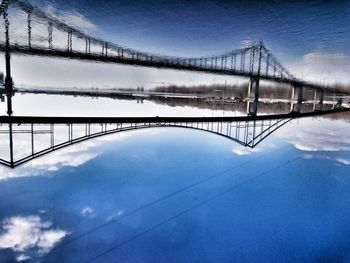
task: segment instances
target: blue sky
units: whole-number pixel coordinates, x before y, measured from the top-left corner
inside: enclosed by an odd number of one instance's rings
[[[0,260],[19,261],[25,258],[38,261],[63,262],[85,261],[119,244],[125,243],[99,259],[95,262],[151,262],[193,262],[199,259],[203,262],[262,262],[347,262],[349,258],[349,187],[350,143],[346,131],[347,123],[338,120],[316,119],[301,119],[288,124],[266,139],[263,143],[253,150],[241,146],[225,138],[204,132],[175,128],[147,129],[107,136],[65,149],[28,163],[14,171],[0,166],[0,185],[2,201],[0,205]],[[223,193],[202,205],[197,204]],[[180,216],[173,216],[191,209]],[[336,131],[336,136],[328,136]],[[314,132],[323,128],[323,132]]]
[[[292,56],[299,56],[322,46],[328,51],[335,51],[348,52],[347,44],[350,39],[349,23],[350,19],[350,4],[346,1],[205,1],[124,1],[62,1],[58,0],[51,3],[57,8],[68,11],[76,10],[98,26],[100,35],[119,43],[141,49],[158,52],[163,51],[181,55],[202,55],[216,53],[231,49],[240,46],[241,41],[248,39],[254,41],[264,40],[268,46]]]
[[[137,238],[101,259],[140,262],[194,261],[200,257],[210,262],[239,261],[292,262],[349,261],[349,185],[350,145],[347,123],[337,120],[303,119],[289,123],[253,150],[242,147],[226,139],[204,132],[165,128],[134,131],[83,143],[33,161],[15,170],[0,167],[0,250],[0,261],[21,261],[31,259],[54,261],[85,260],[141,233],[210,197],[232,188],[227,194]],[[345,2],[329,3],[325,1],[311,2],[259,2],[258,6],[250,2],[230,4],[219,2],[166,4],[153,1],[128,4],[97,1],[71,2],[61,1],[50,2],[36,2],[61,17],[84,28],[91,33],[131,47],[168,54],[212,54],[236,47],[246,40],[263,39],[271,49],[292,67],[304,65],[302,72],[319,77],[326,64],[331,66],[324,71],[330,76],[339,70],[339,78],[348,74],[348,7]],[[21,58],[13,56],[14,83],[46,85],[50,82],[59,85],[112,85],[128,79],[137,79],[143,81],[175,79],[181,76],[184,83],[194,83],[188,80],[196,77],[198,81],[213,81],[213,76],[196,75],[104,65],[46,59]],[[213,175],[220,174],[217,179],[200,185],[173,198],[127,217],[123,215],[179,189]],[[96,227],[122,217],[104,228],[84,237],[82,242],[74,242],[62,247],[58,246]],[[249,168],[239,165],[251,160]],[[47,99],[41,110],[51,103]]]

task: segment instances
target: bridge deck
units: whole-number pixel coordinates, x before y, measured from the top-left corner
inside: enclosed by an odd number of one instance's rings
[[[301,86],[320,90],[324,89],[324,86],[300,80],[284,77],[261,73],[254,71],[241,70],[240,68],[225,68],[200,65],[182,64],[184,63],[179,64],[173,60],[170,61],[166,60],[162,61],[156,60],[146,60],[109,55],[104,55],[93,53],[88,54],[84,52],[62,50],[60,49],[44,49],[41,47],[37,47],[31,46],[30,48],[26,45],[11,45],[10,49],[11,53],[15,53],[27,55],[73,59],[85,61],[90,61],[108,63],[114,63],[126,65],[148,67],[162,69],[166,69],[184,71],[190,71],[220,75],[244,77],[249,78],[258,78],[267,81],[272,81],[277,83],[288,84],[294,86]],[[0,52],[6,52],[6,46],[4,43],[0,43]]]
[[[350,111],[350,108],[336,108],[332,110],[322,111],[317,111],[302,113],[293,112],[286,114],[278,114],[251,116],[218,117],[144,117],[54,117],[32,116],[0,116],[0,123],[26,123],[41,124],[39,123],[48,124],[75,123],[139,123],[169,123],[211,122],[233,122],[244,121],[265,120],[269,120],[289,118],[299,118],[323,115],[340,112],[346,112]]]

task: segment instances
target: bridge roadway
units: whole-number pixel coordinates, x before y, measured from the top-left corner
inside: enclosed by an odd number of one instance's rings
[[[176,60],[153,60],[147,59],[147,60],[123,57],[119,56],[112,56],[114,55],[107,56],[96,53],[92,53],[88,54],[84,52],[70,51],[59,49],[44,49],[40,46],[36,47],[31,44],[31,48],[27,45],[17,45],[10,45],[10,52],[19,54],[28,55],[59,58],[74,59],[78,60],[108,63],[115,63],[134,66],[139,66],[163,69],[167,69],[183,71],[190,71],[220,75],[234,76],[258,79],[268,81],[272,81],[277,83],[286,84],[296,87],[303,87],[320,90],[324,90],[324,86],[316,83],[313,83],[293,78],[277,76],[261,73],[254,71],[241,71],[240,69],[222,68],[219,67],[215,68],[209,65],[205,66],[186,64],[178,64]],[[6,52],[6,43],[0,43],[0,52]]]
[[[270,120],[294,118],[300,118],[324,115],[341,112],[349,112],[350,108],[336,108],[331,110],[307,112],[303,113],[293,112],[286,114],[274,114],[268,115],[246,116],[220,117],[144,117],[57,117],[35,116],[0,116],[0,123],[25,124],[61,124],[65,123],[84,124],[93,123],[97,124],[102,123],[115,123],[113,124],[122,123],[157,123],[160,125],[170,123],[185,123],[218,122],[234,122],[247,121]]]

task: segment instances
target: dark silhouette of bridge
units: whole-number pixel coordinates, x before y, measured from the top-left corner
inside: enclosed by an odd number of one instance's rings
[[[151,128],[170,127],[189,128],[204,131],[223,136],[244,146],[253,148],[275,131],[296,117],[305,117],[337,112],[343,111],[345,109],[335,109],[330,111],[306,113],[302,113],[297,115],[289,114],[273,115],[254,117],[210,117],[206,118],[200,117],[183,118],[179,117],[160,118],[156,117],[106,118],[78,117],[41,117],[19,116],[0,116],[0,136],[3,142],[8,142],[8,150],[7,157],[0,156],[0,164],[13,168],[42,156],[58,150],[81,142],[99,137],[116,133],[139,129]]]
[[[25,117],[18,119],[12,116],[7,123],[2,121],[0,125],[0,136],[5,135],[9,143],[8,154],[9,158],[7,160],[0,158],[0,164],[13,168],[54,151],[91,139],[111,134],[133,130],[158,127],[173,127],[188,128],[205,131],[226,137],[245,146],[254,147],[271,133],[291,120],[291,118],[286,119],[266,120],[245,121],[213,120],[205,121],[199,118],[191,120],[174,118],[175,119],[139,118],[131,119],[125,118],[105,120],[100,118],[96,119],[90,118],[73,119],[69,118],[60,119],[50,118],[43,121],[34,117]],[[27,139],[19,143],[17,142],[18,148],[14,144],[14,137],[19,135],[27,137]]]

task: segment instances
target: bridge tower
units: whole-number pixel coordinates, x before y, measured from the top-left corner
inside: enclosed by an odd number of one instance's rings
[[[12,115],[13,111],[12,110],[12,102],[11,98],[13,94],[13,82],[11,74],[11,68],[10,53],[10,49],[9,28],[9,23],[8,14],[6,10],[3,12],[3,16],[5,25],[5,65],[6,72],[4,84],[6,95],[7,93],[7,111],[8,115]]]
[[[252,76],[250,77],[248,89],[247,104],[247,109],[248,115],[252,116],[256,116],[257,115],[257,111],[259,98],[259,94],[260,74],[261,70],[262,50],[263,44],[261,41],[258,46],[257,50],[255,49],[252,50],[251,59],[251,66],[250,70]],[[256,51],[258,51],[258,66],[256,74],[254,74],[255,52]]]
[[[6,70],[5,83],[5,87],[8,91],[10,88],[11,92],[13,88],[13,83],[11,75],[11,71],[10,54],[10,49],[9,30],[9,23],[8,16],[7,12],[4,12],[3,15],[5,22],[5,39],[6,43],[5,56],[5,66]]]

